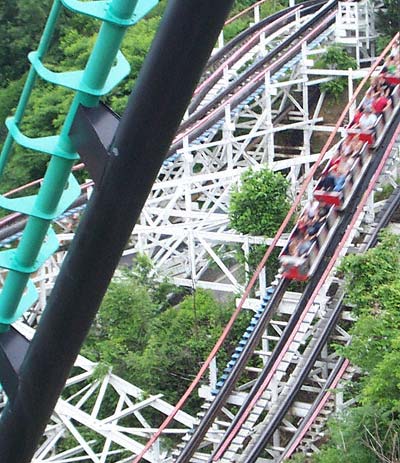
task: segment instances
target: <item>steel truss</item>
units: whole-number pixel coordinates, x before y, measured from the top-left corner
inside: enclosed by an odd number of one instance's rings
[[[155,430],[149,425],[148,418],[161,420],[172,411],[173,407],[164,401],[161,394],[151,395],[115,375],[110,371],[104,375],[99,375],[96,369],[98,365],[79,355],[61,398],[58,402],[41,444],[36,452],[32,463],[56,462],[60,463],[81,462],[106,463],[111,456],[115,462],[121,463],[130,461],[133,454],[137,454]],[[195,419],[182,411],[176,417],[176,427],[168,431],[171,436],[182,434],[193,426]],[[162,461],[166,454],[166,450],[158,447],[146,457],[146,461],[155,462]],[[33,338],[34,330],[23,323],[19,323],[15,327],[28,339]]]
[[[203,287],[224,292],[242,291],[244,282],[238,271],[235,259],[226,251],[238,245],[248,254],[251,244],[270,244],[269,237],[242,236],[230,229],[228,216],[229,192],[240,180],[241,175],[249,166],[258,169],[267,164],[272,170],[282,172],[290,180],[293,197],[307,170],[319,155],[311,150],[311,138],[317,132],[329,132],[333,127],[324,124],[321,114],[325,100],[322,93],[311,108],[309,94],[321,81],[344,75],[348,77],[351,96],[353,79],[363,76],[364,71],[330,71],[313,69],[312,57],[324,51],[323,47],[334,40],[335,27],[311,44],[304,44],[301,53],[281,71],[272,75],[266,74],[264,83],[254,95],[233,111],[227,104],[224,119],[191,144],[186,137],[182,148],[164,164],[131,240],[131,246],[124,254],[133,256],[137,251],[149,255],[154,263],[156,272],[168,275],[177,284],[193,287]],[[109,372],[101,381],[96,377],[96,364],[80,357],[56,410],[33,462],[87,462],[104,463],[112,454],[119,463],[128,461],[143,448],[143,444],[153,432],[146,420],[147,413],[168,415],[173,408],[158,396],[145,397],[144,392]],[[254,358],[254,366],[248,367],[248,381],[235,391],[225,409],[228,422],[232,417],[229,407],[242,402],[259,369],[259,362],[265,362],[294,309],[299,295],[288,293],[275,318],[269,326]],[[35,326],[51,289],[64,255],[63,250],[52,257],[33,279],[40,290],[40,298],[26,315],[25,323]],[[268,452],[274,458],[282,451],[282,445],[297,428],[298,419],[305,415],[310,406],[305,400],[298,400],[274,437]],[[313,315],[306,323],[302,337],[296,340],[298,349],[302,350],[329,308],[328,290],[337,280],[333,275],[325,285],[314,306]],[[328,345],[311,372],[304,390],[316,395],[325,382],[336,360]],[[303,143],[289,151],[275,142],[278,133],[300,129],[303,133]],[[283,394],[287,385],[285,381],[287,370],[282,370],[263,399],[270,402]],[[196,419],[181,412],[176,417],[176,428],[168,431],[176,435],[183,434],[193,427]],[[155,448],[145,456],[147,461],[170,461],[164,448]],[[263,38],[252,53],[249,63],[276,43]],[[389,182],[393,183],[397,177],[398,158],[394,157],[385,174]],[[301,369],[294,349],[285,367],[290,370]],[[370,200],[365,220],[371,222],[379,205]],[[348,334],[338,325],[336,335],[340,341],[348,340]],[[210,446],[224,429],[212,428]],[[211,388],[202,387],[201,394],[206,400],[211,398]],[[238,73],[237,68],[225,72],[225,82]],[[66,437],[75,441],[66,451],[64,442]],[[29,338],[31,334],[26,326],[17,325]],[[60,236],[66,245],[73,233]],[[260,288],[265,288],[265,275],[261,274]],[[257,301],[249,301],[248,310],[256,307]],[[275,122],[285,112],[285,122]],[[215,382],[216,370],[210,373]],[[369,3],[360,1],[358,8]],[[342,405],[339,393],[336,400]],[[278,245],[286,244],[283,238]],[[312,448],[313,439],[307,449]]]
[[[290,180],[291,192],[294,197],[304,176],[318,154],[311,150],[311,138],[317,132],[331,131],[332,127],[325,125],[320,113],[324,108],[324,94],[318,95],[311,106],[310,95],[318,94],[317,85],[338,75],[345,76],[349,79],[349,97],[352,92],[353,80],[364,76],[364,71],[338,71],[313,69],[313,57],[323,53],[327,44],[334,39],[336,28],[332,28],[311,44],[304,43],[301,53],[276,74],[266,74],[264,82],[256,92],[242,104],[232,110],[229,104],[225,104],[225,118],[192,143],[186,138],[181,149],[172,157],[172,161],[166,161],[132,237],[132,254],[138,252],[147,254],[152,260],[156,271],[165,273],[177,284],[192,287],[202,287],[225,292],[239,291],[243,289],[243,273],[237,272],[233,249],[240,246],[246,257],[252,244],[270,244],[268,237],[246,236],[239,235],[230,228],[228,215],[230,190],[239,183],[241,174],[248,168],[259,169],[266,165],[272,170],[281,172]],[[278,135],[294,130],[304,132],[301,146],[288,147],[276,146],[275,140]],[[256,53],[252,51],[247,63],[252,65]],[[237,70],[227,68],[225,75],[235,75]],[[286,115],[284,122],[280,121],[282,114]],[[256,51],[260,54],[260,43]],[[313,189],[310,184],[309,195]]]
[[[279,364],[269,384],[258,399],[225,452],[217,461],[221,463],[255,461],[249,459],[253,448],[268,429],[271,429],[268,442],[260,456],[261,460],[273,462],[283,461],[287,448],[313,406],[317,398],[331,388],[331,377],[337,373],[338,365],[341,359],[336,355],[334,344],[346,344],[351,340],[348,330],[353,319],[349,310],[341,311],[343,292],[340,279],[336,276],[336,267],[340,264],[338,260],[320,290],[317,297],[298,327],[295,335]],[[265,364],[273,353],[274,348],[280,340],[300,300],[301,294],[286,292],[285,297],[267,327],[263,337],[254,351],[252,360],[248,361],[245,371],[241,378],[240,385],[235,387],[228,400],[208,430],[201,444],[189,461],[196,463],[211,461],[211,457],[234,424],[238,408],[244,404]],[[316,449],[316,445],[324,436],[324,426],[328,417],[333,413],[341,410],[353,403],[352,399],[344,402],[343,389],[340,385],[334,394],[330,393],[329,398],[306,433],[298,449],[308,454]],[[373,203],[373,191],[351,231],[340,253],[341,257],[350,252],[362,252],[365,248],[363,243],[376,226],[375,217],[380,208],[384,206],[384,202]],[[400,159],[399,145],[395,145],[375,188],[378,192],[387,181],[387,176],[396,175]],[[212,404],[215,398],[215,385],[200,388],[200,394],[206,400],[202,410],[207,410]],[[293,392],[299,381],[300,387],[290,407],[278,421],[277,417],[281,407]],[[356,370],[350,365],[345,365],[340,374],[340,378],[349,381]],[[259,299],[249,299],[244,307],[256,312],[263,300]],[[338,320],[333,324],[329,335],[324,335],[335,312]],[[180,449],[185,447],[183,442],[176,453],[178,458]],[[221,377],[221,373],[214,371],[215,377]],[[303,374],[308,364],[309,370]],[[309,363],[312,355],[316,357]]]

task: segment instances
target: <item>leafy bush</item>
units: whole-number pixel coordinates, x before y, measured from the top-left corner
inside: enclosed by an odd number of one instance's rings
[[[252,23],[254,23],[254,19],[253,12],[251,11],[246,14],[224,28],[224,38],[226,43],[228,41],[247,28]],[[284,0],[273,0],[272,2],[268,1],[260,6],[260,12],[262,17],[266,17],[288,6],[288,1]],[[257,2],[259,0],[239,0],[234,3],[230,16],[233,16],[249,7]]]
[[[257,171],[250,169],[241,176],[241,184],[232,189],[229,210],[230,225],[237,231],[244,234],[256,235],[273,236],[286,216],[291,204],[287,194],[289,183],[281,173],[275,173],[264,167]],[[251,245],[247,261],[242,251],[237,253],[237,260],[241,263],[247,263],[249,267],[249,273],[252,274],[265,253],[267,247],[263,245]],[[272,281],[278,269],[278,251],[274,250],[266,268],[268,282]]]
[[[340,351],[364,372],[358,391],[358,405],[331,424],[331,442],[312,460],[318,463],[331,463],[350,462],[367,463],[400,461],[400,448],[398,444],[398,436],[400,432],[400,369],[398,360],[400,355],[400,237],[384,233],[378,246],[361,255],[350,255],[345,258],[341,268],[345,275],[347,300],[352,306],[357,319],[351,331],[352,343]]]
[[[383,8],[378,8],[377,13],[376,26],[379,32],[389,37],[393,37],[400,29],[400,18],[399,14],[400,4],[400,0],[383,0]]]
[[[135,384],[153,393],[163,393],[167,401],[175,402],[181,397],[196,374],[222,332],[231,315],[233,305],[222,304],[215,299],[210,292],[200,289],[188,296],[177,306],[168,309],[153,319],[151,333],[143,352],[132,353],[127,360],[126,371]],[[224,367],[246,325],[243,321],[246,314],[240,316],[242,322],[236,323],[228,343],[218,356],[219,366]],[[202,400],[197,397],[192,397],[188,403],[186,410],[190,413],[196,413]]]
[[[287,193],[289,184],[281,173],[275,173],[266,168],[259,170],[248,169],[242,176],[240,185],[233,188],[231,194],[229,210],[230,225],[237,231],[244,234],[260,235],[271,236],[276,232],[289,210],[290,204]]]
[[[356,69],[357,65],[355,59],[350,56],[347,51],[339,46],[333,45],[335,46],[328,47],[327,51],[320,60],[317,61],[316,66],[318,68],[324,68],[336,70]],[[338,77],[327,82],[320,84],[320,89],[330,95],[337,101],[347,87],[347,78],[343,77]]]

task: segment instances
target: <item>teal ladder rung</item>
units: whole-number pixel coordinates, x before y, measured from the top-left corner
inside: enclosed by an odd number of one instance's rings
[[[0,195],[0,207],[27,215],[46,220],[52,220],[56,218],[66,210],[75,200],[80,194],[81,190],[78,183],[72,174],[69,177],[68,186],[64,191],[56,208],[52,213],[45,213],[37,209],[35,206],[37,196],[35,195],[18,198],[10,198]]]
[[[71,11],[95,18],[107,22],[116,24],[123,27],[128,27],[134,25],[141,19],[153,8],[158,4],[158,0],[139,0],[130,19],[121,19],[112,14],[109,8],[110,1],[93,1],[85,2],[77,0],[62,0],[62,4]]]
[[[59,241],[55,232],[52,227],[49,227],[48,231],[42,245],[35,262],[39,269],[57,250],[59,246]]]
[[[1,314],[1,307],[0,310],[0,323],[6,325],[10,325],[18,319],[35,303],[38,298],[38,292],[35,286],[31,280],[28,281],[25,291],[20,300],[16,311],[11,316],[7,317]]]
[[[120,83],[130,72],[130,66],[128,62],[121,52],[119,50],[116,57],[116,63],[111,69],[105,83],[101,88],[97,89],[91,88],[82,81],[84,70],[61,72],[55,72],[48,69],[44,66],[39,57],[37,51],[28,54],[28,58],[38,75],[44,80],[53,84],[68,88],[75,91],[84,93],[98,97],[104,96]]]
[[[63,150],[58,146],[59,136],[52,136],[32,138],[25,135],[19,130],[14,117],[6,118],[6,125],[15,142],[21,146],[39,152],[70,160],[78,160],[80,156],[76,153],[69,153]]]
[[[34,264],[28,266],[19,264],[14,258],[16,251],[15,249],[12,249],[0,252],[0,267],[20,273],[27,274],[31,274],[37,271],[41,266],[58,248],[59,242],[55,233],[51,227],[49,230],[39,252]]]
[[[1,152],[0,173],[4,170],[13,142],[33,151],[53,156],[50,161],[51,169],[47,170],[43,185],[38,194],[21,198],[10,198],[0,195],[0,207],[30,216],[22,237],[23,245],[0,253],[0,266],[9,271],[0,294],[0,333],[5,332],[11,324],[30,308],[37,299],[38,293],[29,275],[37,271],[40,267],[58,248],[58,240],[49,223],[66,211],[80,194],[80,186],[70,172],[75,160],[80,158],[73,150],[69,132],[70,127],[76,116],[78,104],[94,106],[98,103],[99,98],[111,92],[130,72],[130,64],[118,49],[127,27],[134,24],[158,4],[158,0],[139,0],[135,2],[126,2],[122,0],[92,1],[68,0],[55,0],[37,50],[28,55],[31,66],[16,112],[16,118],[9,118],[7,122],[9,133],[4,148]],[[98,35],[96,43],[84,70],[57,72],[48,69],[44,63],[44,57],[50,45],[55,26],[62,4],[66,8],[104,21]],[[66,88],[76,92],[74,103],[71,105],[59,136],[31,138],[23,134],[19,129],[37,76],[52,84]],[[68,185],[63,184],[69,174]]]

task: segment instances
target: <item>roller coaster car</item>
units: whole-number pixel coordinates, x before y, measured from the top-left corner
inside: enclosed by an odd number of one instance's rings
[[[314,198],[320,202],[335,206],[337,209],[342,210],[346,207],[353,191],[362,177],[369,160],[370,154],[369,143],[362,138],[360,133],[360,138],[364,143],[360,150],[356,155],[352,157],[353,162],[345,179],[344,185],[341,191],[327,191],[321,187],[322,179],[318,183],[314,191]],[[322,178],[326,176],[328,167],[322,172]]]
[[[349,168],[345,177],[343,187],[340,191],[329,191],[322,189],[331,183],[323,181],[334,163],[329,163],[325,169],[314,191],[314,199],[331,206],[322,225],[316,234],[310,238],[309,234],[304,235],[304,229],[300,231],[300,224],[297,223],[289,238],[288,243],[279,256],[282,276],[288,279],[305,281],[313,274],[324,254],[334,232],[340,221],[338,212],[346,207],[358,184],[363,177],[373,155],[378,147],[390,124],[400,107],[400,79],[396,77],[386,77],[387,82],[394,86],[390,96],[391,102],[378,117],[372,129],[364,133],[353,129],[353,134],[358,133],[360,139],[363,143],[359,150],[346,159],[353,162],[348,164]],[[333,183],[336,188],[341,186],[333,176]],[[350,127],[347,135],[351,137],[352,130]],[[338,158],[343,160],[342,155]],[[299,236],[304,237],[299,240]]]
[[[388,75],[385,75],[385,80],[391,85],[395,86],[399,84],[400,84],[400,77]]]
[[[372,129],[368,132],[358,133],[359,138],[364,144],[357,155],[353,157],[355,160],[348,173],[342,190],[337,192],[324,190],[321,186],[322,180],[327,174],[327,168],[322,172],[321,179],[318,183],[314,191],[314,198],[319,201],[322,201],[328,204],[334,205],[337,209],[342,210],[346,207],[353,191],[362,177],[370,159],[370,156],[379,145],[384,134],[392,119],[400,106],[400,85],[396,85],[391,94],[391,103],[378,117]],[[352,136],[352,131],[350,127],[347,135]],[[354,129],[353,134],[358,132]]]
[[[282,276],[288,279],[302,281],[306,281],[313,273],[323,255],[332,235],[338,224],[338,213],[335,208],[331,207],[326,215],[324,223],[319,230],[310,240],[310,246],[307,252],[300,256],[290,254],[290,244],[299,232],[296,226],[289,237],[288,243],[279,256],[281,267]]]

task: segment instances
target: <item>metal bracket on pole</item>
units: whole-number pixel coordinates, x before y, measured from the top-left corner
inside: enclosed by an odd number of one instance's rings
[[[9,331],[0,334],[0,361],[1,383],[8,397],[12,399],[14,396],[18,387],[19,381],[19,370],[29,346],[29,341],[21,334],[18,331],[11,327]]]
[[[80,105],[78,109],[70,131],[70,136],[75,145],[78,152],[92,178],[96,184],[100,182],[108,159],[110,154],[108,149],[112,142],[119,123],[119,116],[103,103],[96,107],[90,108]]]

